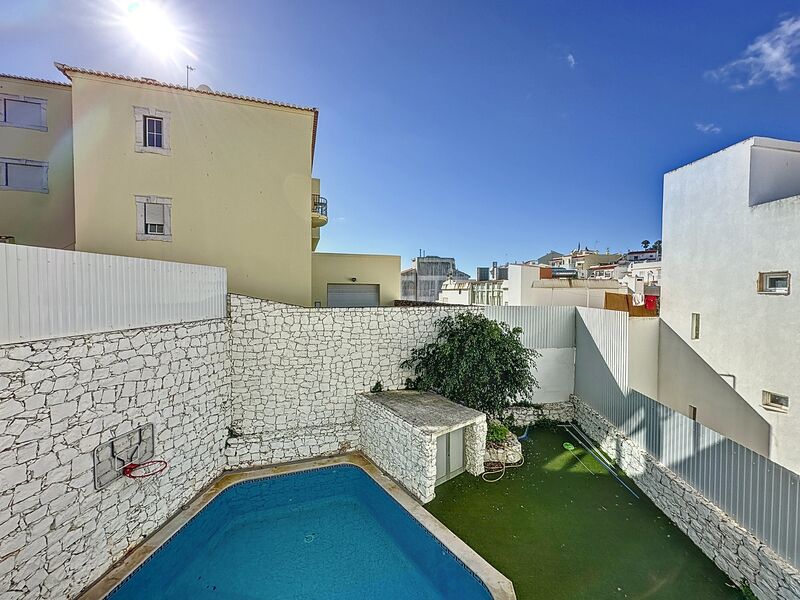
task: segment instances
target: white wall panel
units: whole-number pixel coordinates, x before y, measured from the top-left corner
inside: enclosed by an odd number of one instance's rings
[[[227,277],[224,268],[6,244],[0,244],[0,344],[26,341],[224,317],[226,313]]]

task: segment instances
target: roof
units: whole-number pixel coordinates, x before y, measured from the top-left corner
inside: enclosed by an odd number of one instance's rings
[[[613,269],[617,268],[617,265],[601,265],[591,266],[590,265],[589,270]]]
[[[45,79],[36,78],[17,75],[2,73],[0,73],[0,77],[25,81],[48,84],[61,86],[66,87],[71,87],[71,82],[63,82]]]
[[[71,80],[71,73],[76,73],[160,87],[176,90],[182,90],[200,94],[236,100],[243,100],[277,107],[294,109],[313,113],[312,142],[312,165],[314,157],[319,110],[315,107],[305,107],[256,97],[241,95],[220,91],[206,90],[160,81],[154,79],[124,75],[80,67],[66,65],[62,63],[54,62],[55,67]]]
[[[458,404],[436,393],[423,391],[397,390],[374,393],[365,393],[361,394],[363,398],[379,404],[416,429],[435,435],[447,432],[477,422],[485,420],[485,415],[477,410]]]

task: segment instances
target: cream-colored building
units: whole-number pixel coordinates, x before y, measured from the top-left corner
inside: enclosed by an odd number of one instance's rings
[[[606,292],[622,294],[627,294],[627,288],[615,280],[591,279],[567,279],[553,278],[551,268],[542,264],[508,264],[508,278],[503,280],[469,281],[448,280],[442,286],[438,302],[449,304],[481,305],[540,306],[582,306],[598,308],[604,308]]]
[[[227,267],[229,289],[233,292],[307,306],[345,305],[352,301],[367,305],[391,304],[400,294],[399,256],[329,254],[315,258],[322,228],[328,223],[326,199],[320,195],[320,181],[312,176],[318,117],[317,109],[213,91],[206,86],[194,88],[56,64],[71,83],[52,86],[62,93],[68,108],[50,116],[67,135],[68,156],[54,157],[49,170],[68,171],[74,195],[74,219],[62,219],[62,236],[71,230],[76,250]],[[21,206],[11,217],[20,223],[39,220],[29,206]],[[45,240],[19,236],[16,242],[54,246]]]
[[[0,238],[21,244],[73,250],[75,242],[73,189],[71,107],[71,88],[65,83],[5,75],[0,75]]]

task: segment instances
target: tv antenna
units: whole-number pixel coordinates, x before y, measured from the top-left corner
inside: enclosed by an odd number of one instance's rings
[[[195,71],[195,68],[189,65],[186,65],[186,87],[189,88],[189,75],[190,71]]]

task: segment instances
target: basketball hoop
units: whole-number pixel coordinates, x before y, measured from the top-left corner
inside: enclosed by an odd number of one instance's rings
[[[163,460],[152,460],[140,464],[134,463],[129,464],[124,467],[122,472],[125,477],[136,480],[149,478],[160,474],[167,469],[167,462]]]

